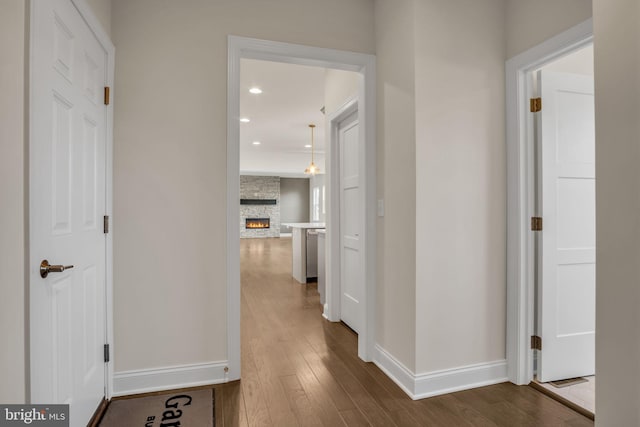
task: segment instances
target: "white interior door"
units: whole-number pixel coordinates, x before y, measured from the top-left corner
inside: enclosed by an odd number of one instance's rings
[[[359,158],[358,154],[359,140],[359,126],[356,112],[348,117],[339,124],[338,131],[340,182],[340,211],[341,263],[341,301],[340,305],[341,319],[355,331],[359,333],[364,317],[364,305],[362,301],[364,284],[360,272],[361,261],[360,244],[361,216],[360,211]]]
[[[106,341],[105,274],[106,240],[102,225],[106,198],[106,108],[103,97],[107,73],[107,54],[70,0],[35,0],[31,2],[32,20],[30,147],[30,235],[31,399],[33,403],[70,403],[71,426],[85,425],[105,394],[105,368],[103,349]],[[45,278],[41,277],[40,266],[43,260],[74,268],[51,273]]]
[[[542,350],[539,355],[538,378],[542,382],[595,374],[595,142],[593,77],[588,76],[541,71],[538,81],[542,98],[542,108],[538,129],[541,140],[540,148],[541,206],[543,226],[539,248],[542,252],[540,256],[539,330],[542,338]]]

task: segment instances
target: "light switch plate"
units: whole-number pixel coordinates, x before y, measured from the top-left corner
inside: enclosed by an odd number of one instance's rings
[[[384,200],[382,199],[378,199],[377,202],[377,216],[380,217],[384,217]]]

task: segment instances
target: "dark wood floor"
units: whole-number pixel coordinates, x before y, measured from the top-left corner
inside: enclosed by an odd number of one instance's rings
[[[316,284],[301,285],[291,277],[291,239],[243,239],[241,245],[242,381],[214,386],[216,427],[243,426],[443,426],[447,427],[468,426],[593,426],[593,422],[532,388],[505,383],[416,401],[412,400],[372,363],[362,362],[357,356],[357,336],[343,324],[327,322],[322,316]]]
[[[241,244],[242,318],[242,381],[216,387],[217,426],[413,426],[593,426],[593,422],[529,387],[507,383],[420,400],[413,401],[372,363],[363,363],[357,356],[357,336],[341,323],[331,323],[322,318],[316,284],[301,285],[291,277],[291,241],[287,239],[242,239]]]

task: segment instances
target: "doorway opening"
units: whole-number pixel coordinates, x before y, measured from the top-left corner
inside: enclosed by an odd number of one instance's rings
[[[533,84],[543,104],[541,111],[534,115],[536,155],[536,209],[543,222],[542,232],[536,233],[535,328],[535,336],[540,337],[541,350],[534,353],[535,380],[546,390],[593,413],[595,409],[595,193],[595,128],[593,66],[593,45],[589,45],[542,67],[532,74]]]
[[[508,260],[507,355],[509,379],[516,384],[530,384],[593,416],[592,407],[583,396],[590,391],[579,390],[580,399],[566,400],[572,387],[591,386],[590,378],[595,372],[595,151],[593,93],[592,21],[589,20],[507,61],[508,215]],[[574,377],[586,377],[580,386]],[[559,380],[556,385],[544,384],[555,380]]]
[[[362,208],[358,218],[362,223],[360,237],[362,242],[361,261],[363,273],[358,279],[367,284],[363,297],[365,323],[358,338],[358,356],[365,361],[371,360],[373,352],[375,293],[375,218],[373,214],[375,205],[375,140],[374,129],[375,103],[374,56],[362,54],[229,36],[227,179],[227,303],[229,369],[228,380],[240,379],[240,304],[240,232],[244,225],[241,221],[238,201],[240,197],[240,161],[241,125],[249,123],[241,116],[240,101],[241,91],[249,88],[241,88],[241,65],[243,60],[259,60],[354,72],[358,73],[357,98],[361,121],[361,131],[357,139],[357,161],[361,168],[363,183],[359,204]],[[331,190],[328,184],[324,190],[327,229],[326,240],[327,248],[339,239],[333,224],[337,223],[339,216],[339,206],[331,204]],[[340,265],[333,251],[328,249],[326,263],[327,298],[330,298],[331,284]],[[325,164],[326,176],[331,177],[334,172],[331,160]],[[280,223],[271,218],[271,229],[280,232]],[[256,147],[263,146],[262,141],[257,140],[249,142]],[[309,159],[298,166],[303,171]],[[332,155],[330,147],[326,148],[328,158]],[[320,210],[310,206],[311,213]],[[300,144],[308,143],[306,136]]]
[[[286,299],[288,294],[280,294],[286,286],[293,296],[302,288],[310,294],[316,293],[318,278],[318,249],[320,236],[324,236],[326,212],[324,198],[325,192],[325,93],[330,85],[329,70],[322,67],[243,58],[240,62],[240,211],[241,285],[243,293],[267,286],[274,287],[271,293]],[[270,257],[274,251],[282,254],[268,262],[256,262],[256,255]],[[263,248],[249,258],[245,255],[248,247]],[[302,304],[322,307],[314,299],[310,298]],[[264,282],[262,286],[249,278],[260,275]],[[314,163],[314,174],[305,169],[311,159]],[[350,85],[345,92],[357,92],[357,85]],[[286,243],[267,241],[267,239],[287,239]],[[243,303],[241,310],[249,310],[249,306]],[[295,307],[289,306],[284,310],[293,311]],[[349,75],[354,72],[340,71]]]

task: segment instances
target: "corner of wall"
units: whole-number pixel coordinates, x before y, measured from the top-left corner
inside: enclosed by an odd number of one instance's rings
[[[392,355],[380,346],[375,346],[374,363],[398,385],[406,394],[414,400],[426,398],[449,393],[481,387],[508,381],[507,374],[507,360],[502,360],[419,374],[414,373],[400,362]]]
[[[416,325],[415,300],[416,268],[415,264],[416,236],[413,228],[416,218],[415,200],[416,188],[415,153],[416,149],[415,118],[415,13],[414,0],[402,0],[391,2],[375,1],[377,97],[377,182],[378,198],[382,199],[385,207],[384,217],[377,217],[377,237],[378,246],[377,259],[378,295],[377,318],[382,320],[376,326],[376,342],[411,367],[415,367],[415,329]]]

